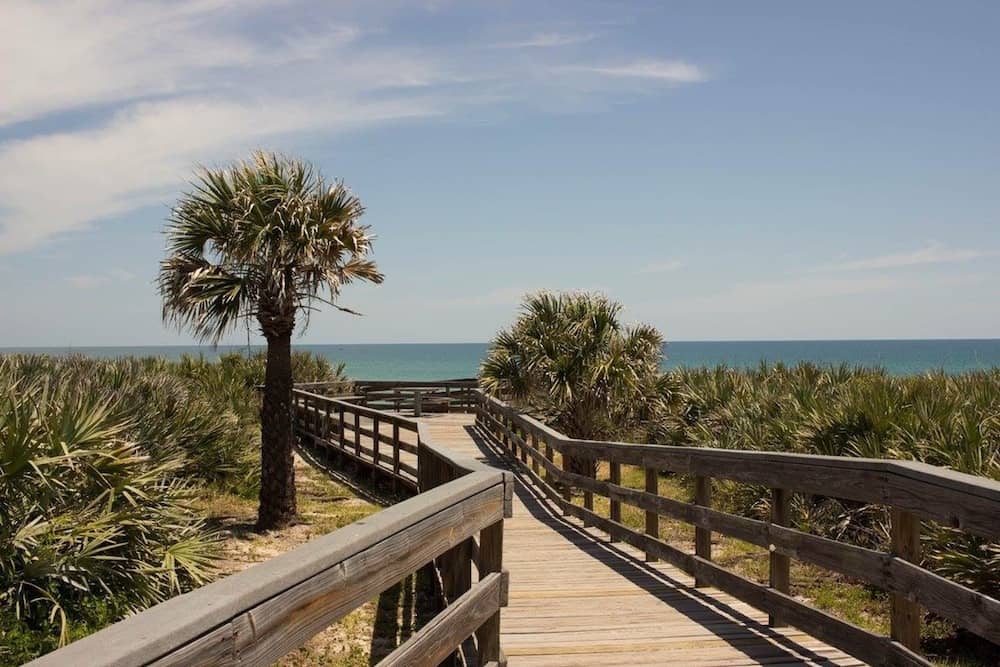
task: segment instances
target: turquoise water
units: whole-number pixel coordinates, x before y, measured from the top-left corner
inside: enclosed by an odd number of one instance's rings
[[[749,367],[762,363],[810,361],[821,364],[846,364],[884,367],[893,374],[909,374],[939,369],[952,373],[996,367],[1000,367],[1000,339],[973,340],[905,340],[674,342],[667,345],[665,367],[729,365],[735,367]],[[362,379],[404,379],[423,380],[474,377],[487,347],[484,343],[461,344],[299,345],[296,349],[307,349],[337,362],[345,362],[349,376]],[[33,352],[53,354],[75,353],[98,357],[135,356],[162,356],[176,360],[183,354],[202,354],[211,358],[222,352],[234,351],[245,352],[247,347],[169,346],[137,346],[131,347],[22,348],[0,348],[0,352]]]

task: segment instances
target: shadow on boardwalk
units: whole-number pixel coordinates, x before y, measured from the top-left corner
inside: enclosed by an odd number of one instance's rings
[[[538,521],[563,537],[575,548],[615,571],[619,575],[671,608],[673,613],[682,615],[694,621],[754,662],[832,665],[836,662],[801,645],[794,638],[790,638],[702,591],[641,560],[624,548],[564,517],[535,484],[522,466],[503,451],[498,443],[475,426],[463,427],[482,453],[481,459],[491,465],[513,471],[517,481],[516,494],[525,509]],[[664,619],[671,614],[665,610]]]

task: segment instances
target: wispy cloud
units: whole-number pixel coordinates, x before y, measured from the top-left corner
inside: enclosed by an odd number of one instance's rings
[[[650,60],[646,59],[615,65],[572,65],[559,68],[564,71],[587,73],[617,78],[654,80],[673,83],[696,83],[708,80],[708,74],[702,67],[682,61],[672,60]]]
[[[416,43],[385,34],[385,13],[424,10],[371,8],[369,3],[349,4],[325,15],[300,0],[285,0],[279,11],[263,0],[179,0],[168,3],[138,3],[122,0],[89,3],[6,0],[0,36],[0,62],[18,64],[0,69],[0,124],[10,138],[0,144],[0,254],[23,251],[65,233],[82,230],[99,220],[144,206],[170,202],[196,163],[218,164],[256,146],[286,146],[375,125],[520,106],[539,112],[584,108],[586,101],[622,95],[624,77],[644,77],[681,82],[701,79],[699,68],[680,62],[644,60],[618,67],[578,66],[573,79],[540,76],[555,66],[572,66],[555,46],[590,40],[590,33],[539,33],[520,43],[535,50],[523,60],[467,44]],[[656,87],[637,87],[631,94],[655,94]]]
[[[975,249],[949,248],[939,243],[931,243],[924,247],[911,251],[886,254],[853,260],[848,260],[829,264],[816,268],[820,271],[871,271],[892,269],[931,264],[956,263],[970,261],[997,255],[995,251]]]
[[[553,292],[596,293],[607,294],[609,290],[601,286],[567,287],[549,285],[545,286],[526,287],[512,286],[496,288],[477,293],[451,297],[444,297],[436,299],[429,307],[436,309],[448,310],[465,308],[492,307],[497,307],[501,306],[513,308],[522,302],[525,296],[542,292]]]
[[[507,48],[511,49],[526,48],[550,48],[566,46],[588,42],[597,36],[593,33],[580,33],[576,34],[553,32],[535,33],[529,38],[518,41],[500,42],[492,46],[496,48]]]
[[[106,286],[113,283],[130,281],[135,277],[132,273],[122,270],[111,270],[107,272],[99,274],[79,274],[67,277],[65,281],[72,286],[79,289],[89,289]]]
[[[674,272],[684,267],[683,261],[676,259],[669,259],[664,261],[652,262],[641,267],[635,272],[638,274],[652,274]]]

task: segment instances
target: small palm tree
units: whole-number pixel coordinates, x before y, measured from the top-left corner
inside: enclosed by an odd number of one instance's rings
[[[525,296],[522,313],[512,327],[497,334],[481,367],[479,380],[487,392],[516,402],[542,416],[570,437],[584,439],[606,439],[627,435],[647,421],[662,408],[666,391],[665,377],[660,372],[663,342],[658,330],[648,325],[625,327],[620,321],[621,305],[599,294],[577,293],[541,293]],[[594,462],[566,457],[567,468],[572,472],[594,476]]]
[[[305,325],[317,301],[351,313],[334,302],[342,286],[358,279],[379,284],[384,278],[370,258],[372,236],[357,222],[365,210],[359,200],[340,182],[328,183],[306,162],[257,151],[250,159],[224,169],[202,169],[192,190],[183,196],[169,217],[167,258],[162,261],[158,283],[165,320],[191,329],[198,338],[215,343],[239,323],[255,319],[267,343],[265,382],[261,412],[261,443],[262,465],[258,529],[287,526],[296,511],[292,442],[291,392],[292,388],[291,337],[300,314]]]

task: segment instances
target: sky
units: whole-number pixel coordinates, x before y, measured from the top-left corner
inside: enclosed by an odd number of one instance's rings
[[[349,186],[364,202],[384,285],[346,287],[339,303],[365,314],[358,318],[329,308],[314,315],[298,343],[484,342],[515,317],[522,293],[542,289],[599,290],[624,303],[626,320],[653,323],[670,340],[1000,338],[1000,85],[1000,2],[878,2],[321,2],[226,0],[48,2],[3,0],[0,17],[0,346],[164,345],[192,343],[191,335],[163,325],[154,280],[164,252],[164,221],[200,165],[223,166],[259,147],[300,156]],[[243,328],[226,342],[247,341]]]

